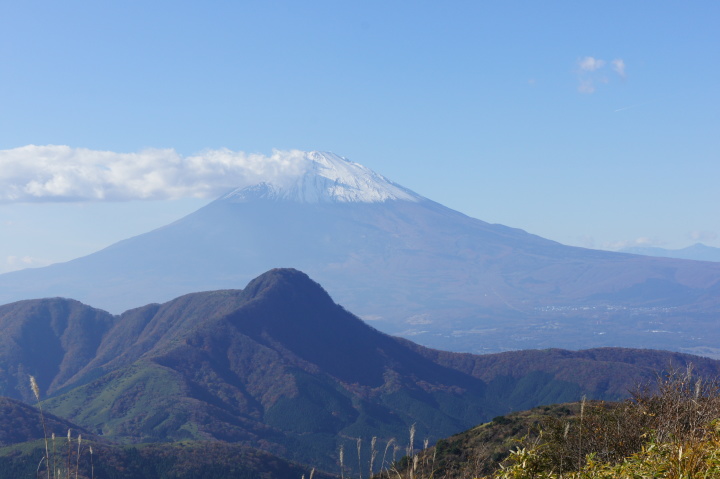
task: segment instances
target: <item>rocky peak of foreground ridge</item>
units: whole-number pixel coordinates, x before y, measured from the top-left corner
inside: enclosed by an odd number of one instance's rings
[[[329,152],[312,151],[305,153],[297,159],[301,164],[297,174],[280,179],[276,179],[237,189],[224,196],[222,200],[233,202],[241,202],[257,199],[292,201],[306,203],[323,203],[327,202],[346,203],[353,202],[368,203],[383,202],[392,200],[418,201],[423,198],[411,191],[390,181],[381,175],[366,167]]]

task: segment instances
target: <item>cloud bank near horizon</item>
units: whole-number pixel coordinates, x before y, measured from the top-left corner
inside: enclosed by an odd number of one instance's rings
[[[251,154],[223,149],[207,150],[191,156],[182,156],[173,149],[147,149],[134,153],[120,153],[57,145],[36,146],[30,145],[0,151],[0,202],[115,201],[180,199],[185,198],[215,198],[232,189],[266,181],[280,182],[301,175],[307,166],[303,151],[298,150],[284,151],[273,151],[271,155]]]

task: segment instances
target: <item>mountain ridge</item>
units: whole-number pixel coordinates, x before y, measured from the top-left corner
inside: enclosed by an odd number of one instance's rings
[[[322,283],[336,300],[386,333],[403,336],[432,347],[479,353],[547,347],[580,348],[615,346],[680,350],[720,356],[720,331],[713,327],[714,316],[720,312],[720,264],[647,257],[566,246],[518,229],[486,223],[419,196],[414,201],[386,198],[382,201],[292,201],[287,198],[239,194],[241,190],[217,200],[171,224],[112,245],[96,253],[62,264],[0,275],[0,303],[31,297],[59,296],[76,298],[117,314],[139,304],[163,303],[190,292],[237,289],[271,268],[289,267],[304,271]],[[321,179],[314,170],[301,167],[291,179],[278,179],[278,187],[301,193],[292,185],[309,175],[317,180],[309,191],[346,198],[368,191],[353,167],[375,182],[374,172],[334,156],[333,161],[352,170],[348,180],[340,170]],[[384,178],[375,185],[380,189],[394,185]]]
[[[90,345],[99,342],[95,357],[64,382],[49,376],[40,387],[50,393],[42,408],[78,424],[104,439],[127,443],[194,440],[223,441],[256,446],[287,459],[331,469],[336,464],[338,447],[355,438],[376,436],[384,441],[405,436],[409,427],[415,423],[419,437],[435,439],[458,432],[500,414],[541,404],[578,400],[582,395],[603,399],[620,399],[636,381],[648,380],[671,360],[681,366],[693,361],[699,374],[720,374],[720,362],[676,353],[615,349],[583,351],[544,350],[512,352],[483,356],[434,350],[380,332],[339,306],[317,282],[298,270],[273,269],[250,281],[244,290],[192,293],[162,304],[136,308],[118,316],[100,314],[85,306],[104,327],[97,338],[85,338]],[[75,365],[71,352],[82,348],[64,350],[64,356],[39,349],[36,360],[21,369],[11,367],[14,357],[5,355],[14,342],[24,349],[37,335],[3,335],[0,340],[0,394],[33,401],[26,375],[35,373],[52,357]],[[53,311],[72,311],[68,308],[46,308],[40,324],[32,306],[49,300],[31,300],[3,319],[21,327],[34,321],[52,332]],[[57,299],[52,301],[78,306],[77,301]]]

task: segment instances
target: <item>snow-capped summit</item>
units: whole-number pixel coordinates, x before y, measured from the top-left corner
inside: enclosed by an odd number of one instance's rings
[[[221,198],[233,202],[241,202],[252,199],[262,199],[285,200],[307,203],[330,202],[361,202],[365,203],[382,202],[390,200],[418,201],[422,198],[414,192],[392,182],[381,175],[362,165],[350,161],[333,153],[313,151],[304,153],[298,160],[303,163],[298,173],[288,177],[280,177],[234,190]]]

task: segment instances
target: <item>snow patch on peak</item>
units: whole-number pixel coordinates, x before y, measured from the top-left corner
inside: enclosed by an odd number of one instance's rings
[[[235,190],[222,198],[226,200],[240,202],[252,199],[286,200],[309,203],[330,202],[363,202],[368,203],[392,200],[419,201],[421,197],[414,192],[392,182],[366,167],[329,152],[312,151],[293,156],[294,161],[301,163],[295,165],[297,173],[288,177],[278,178]]]

